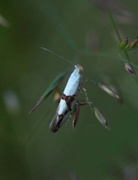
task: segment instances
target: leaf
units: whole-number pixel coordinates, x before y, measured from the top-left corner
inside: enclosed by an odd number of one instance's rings
[[[64,78],[68,71],[69,70],[65,70],[63,71],[59,74],[57,76],[52,82],[43,94],[35,105],[29,113],[30,115],[45,99],[60,85],[61,82]]]

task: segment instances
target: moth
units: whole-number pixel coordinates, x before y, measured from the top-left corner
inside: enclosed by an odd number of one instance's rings
[[[73,128],[76,126],[79,115],[80,110],[80,106],[88,104],[94,113],[96,117],[105,128],[109,129],[109,127],[106,119],[103,115],[98,109],[98,108],[94,106],[92,102],[90,102],[87,93],[86,89],[82,86],[84,81],[89,81],[93,84],[97,86],[104,91],[115,98],[119,99],[120,97],[116,92],[112,91],[109,87],[102,83],[97,83],[94,81],[88,79],[83,77],[83,71],[84,71],[82,66],[78,64],[76,64],[75,66],[74,64],[74,69],[69,78],[62,94],[60,98],[58,106],[55,114],[51,122],[50,123],[49,127],[52,132],[57,132],[62,125],[66,122],[72,117],[72,124]],[[63,77],[61,73],[51,84],[50,86],[42,96],[33,108],[30,113],[34,111],[43,100],[54,90],[58,87]],[[45,48],[41,48],[67,61],[72,64],[73,63],[69,60]],[[80,91],[83,91],[85,96],[85,100],[81,100],[81,101],[78,100],[78,96],[80,93]]]
[[[70,76],[67,83],[60,100],[56,113],[53,119],[50,124],[50,127],[51,131],[56,132],[60,127],[73,112],[73,110],[76,114],[78,109],[75,109],[76,103],[78,107],[79,105],[77,103],[77,97],[80,90],[81,82],[82,84],[82,79],[83,67],[79,65],[74,65],[75,69],[74,70]],[[78,115],[77,113],[77,115],[73,122],[73,126],[75,127]]]

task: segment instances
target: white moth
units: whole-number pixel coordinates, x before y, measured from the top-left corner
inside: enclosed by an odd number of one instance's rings
[[[83,66],[78,65],[73,66],[75,67],[74,71],[72,73],[69,78],[66,86],[61,97],[61,99],[55,115],[53,119],[50,124],[50,127],[51,131],[56,132],[60,127],[66,120],[71,114],[73,112],[75,104],[76,104],[76,100],[78,93],[80,89],[80,85],[82,81]]]
[[[81,105],[85,105],[88,104],[94,113],[96,117],[105,128],[109,129],[107,121],[104,117],[102,113],[94,106],[92,102],[89,101],[87,93],[85,88],[82,87],[82,83],[84,79],[82,76],[83,72],[83,67],[79,65],[74,65],[75,69],[74,70],[70,76],[67,83],[60,100],[56,113],[49,126],[49,127],[52,132],[56,132],[65,122],[73,113],[73,118],[72,123],[73,127],[75,127],[78,119],[79,113],[79,108]],[[86,78],[85,77],[85,81],[89,81],[93,84],[97,86],[101,89],[103,90],[110,95],[115,98],[120,99],[119,95],[114,92],[104,84],[102,83],[96,83],[95,81],[89,80]],[[47,51],[53,54],[58,57],[67,61],[71,64],[73,64],[71,61],[53,52],[48,49],[42,47],[42,49]],[[83,90],[85,96],[85,100],[78,101],[77,96],[79,95],[79,91],[82,90]],[[38,102],[31,111],[30,113],[33,112],[44,99],[44,95],[43,95]]]

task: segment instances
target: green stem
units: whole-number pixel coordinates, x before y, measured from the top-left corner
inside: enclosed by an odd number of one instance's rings
[[[121,42],[121,38],[115,23],[112,15],[110,11],[109,12],[111,21],[116,34],[118,38],[119,42]]]

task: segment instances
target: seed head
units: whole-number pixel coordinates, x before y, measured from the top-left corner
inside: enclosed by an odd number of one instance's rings
[[[138,37],[137,37],[130,43],[130,47],[129,48],[131,49],[135,47],[136,47],[136,46],[138,43]]]
[[[120,45],[120,49],[121,49],[125,48],[128,44],[128,38],[125,38],[125,39],[121,41]]]
[[[110,130],[109,125],[108,127],[108,122],[107,121],[101,112],[95,107],[93,108],[94,112],[94,113],[96,117],[104,127]]]
[[[104,84],[100,83],[97,83],[98,87],[100,87],[100,88],[111,96],[115,98],[120,99],[119,95],[112,91],[109,87]]]
[[[127,71],[128,72],[132,75],[136,76],[136,73],[134,69],[129,63],[125,63],[125,68]]]

